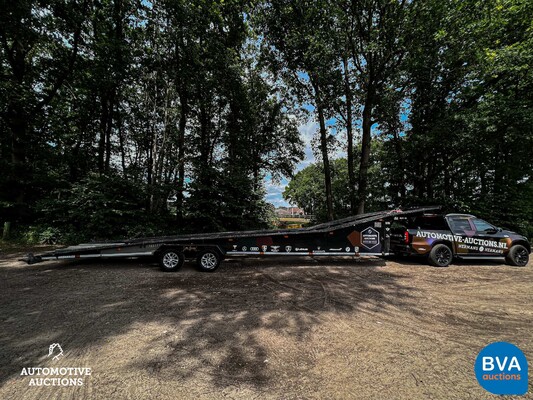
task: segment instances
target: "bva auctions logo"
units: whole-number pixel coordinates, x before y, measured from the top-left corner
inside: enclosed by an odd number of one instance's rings
[[[495,342],[483,348],[477,356],[474,369],[479,384],[486,390],[491,393],[499,395],[523,395],[527,393],[528,385],[528,366],[526,358],[523,352],[513,344],[505,342]]]

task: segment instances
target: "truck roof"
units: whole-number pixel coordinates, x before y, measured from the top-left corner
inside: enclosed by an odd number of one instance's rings
[[[451,214],[447,214],[444,216],[449,217],[457,216],[462,217],[475,217],[475,216],[470,214],[456,213],[449,213]]]

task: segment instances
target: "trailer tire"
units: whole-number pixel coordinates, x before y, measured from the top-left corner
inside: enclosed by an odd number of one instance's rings
[[[505,260],[508,265],[517,266],[523,267],[527,265],[529,260],[529,251],[522,245],[517,244],[512,246],[505,258]]]
[[[213,272],[219,267],[222,260],[222,257],[218,250],[211,249],[207,249],[209,250],[204,250],[199,253],[197,257],[197,267],[199,271],[206,272]]]
[[[159,254],[159,259],[160,269],[165,272],[174,272],[179,270],[182,266],[184,262],[184,257],[183,253],[176,249],[169,248],[162,250]]]
[[[450,265],[453,259],[453,255],[452,251],[450,247],[446,245],[441,243],[442,244],[436,244],[431,250],[428,257],[428,260],[431,265],[438,267],[446,267]]]

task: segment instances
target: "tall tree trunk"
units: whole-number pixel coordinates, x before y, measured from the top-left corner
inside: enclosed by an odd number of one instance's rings
[[[326,201],[327,217],[330,222],[334,219],[333,210],[333,195],[331,189],[331,169],[329,164],[328,147],[328,133],[326,127],[326,120],[324,114],[324,105],[322,102],[322,95],[318,81],[317,76],[311,76],[311,84],[315,93],[315,100],[318,116],[318,120],[320,131],[320,151],[322,154],[322,163],[324,166],[324,184],[326,191]]]
[[[367,194],[369,161],[371,148],[371,136],[372,116],[372,112],[374,100],[374,92],[372,87],[370,86],[367,91],[363,112],[362,131],[362,148],[359,173],[358,188],[358,206],[357,213],[362,215],[365,211],[365,203]]]
[[[103,95],[101,97],[101,110],[99,131],[98,150],[98,170],[100,174],[104,174],[105,170],[105,146],[106,142],[107,120],[107,115],[108,109],[107,100],[107,96]]]
[[[83,132],[84,131],[80,130],[78,137],[74,146],[72,150],[72,154],[69,158],[69,178],[70,182],[76,182],[78,178],[78,168],[80,150],[83,138]]]
[[[344,89],[346,100],[346,118],[347,144],[347,154],[348,174],[349,186],[350,208],[353,215],[356,211],[357,203],[355,185],[356,187],[356,180],[354,168],[353,139],[353,129],[352,106],[353,96],[349,80],[349,68],[347,56],[343,56],[344,78]]]
[[[326,131],[324,112],[322,105],[318,105],[317,108],[319,120],[320,132],[320,148],[322,156],[323,165],[324,169],[324,179],[325,183],[326,195],[327,217],[330,221],[334,219],[333,206],[332,190],[331,181],[331,175],[328,152],[327,145],[327,129]]]
[[[26,114],[22,103],[16,102],[10,105],[7,117],[8,122],[11,133],[11,159],[12,167],[10,180],[13,184],[14,199],[18,206],[24,203],[25,193],[24,185],[20,182],[28,181],[28,176],[31,175],[31,163],[27,161],[27,153],[26,149],[27,145],[28,125]]]
[[[321,92],[317,77],[312,75],[311,79],[311,83],[313,87],[317,112],[319,121],[320,141],[320,147],[324,171],[324,177],[326,196],[327,219],[330,221],[334,219],[332,190],[331,179],[331,172],[328,153],[327,142],[327,130],[325,125],[324,106],[322,100]]]
[[[112,93],[111,97],[108,99],[107,108],[108,106],[107,114],[106,112],[107,117],[105,135],[105,163],[104,170],[107,175],[110,170],[111,148],[111,137],[113,126],[114,112],[115,93]]]
[[[185,135],[188,113],[188,101],[187,97],[184,93],[180,93],[180,103],[181,103],[179,124],[178,129],[178,167],[177,188],[176,201],[177,219],[180,223],[183,219],[184,188],[185,168]]]
[[[124,178],[128,179],[127,178],[126,160],[125,147],[124,133],[122,121],[122,116],[117,104],[116,116],[117,114],[117,123],[119,143],[121,159],[121,165]]]
[[[434,189],[433,185],[434,177],[434,161],[436,157],[435,155],[431,155],[429,158],[428,163],[428,172],[426,180],[426,187],[427,199],[432,199],[434,196]]]
[[[397,165],[400,172],[399,180],[398,185],[398,191],[400,195],[399,201],[398,205],[402,203],[405,198],[406,194],[405,175],[405,161],[403,152],[402,147],[401,138],[395,130],[394,135],[394,146],[398,163]]]

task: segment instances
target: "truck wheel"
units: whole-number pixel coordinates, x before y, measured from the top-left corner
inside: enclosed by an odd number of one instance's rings
[[[218,251],[214,250],[207,250],[200,252],[197,258],[197,267],[199,271],[206,272],[212,272],[216,270],[219,266],[222,258]]]
[[[526,266],[529,260],[529,253],[527,249],[523,246],[519,244],[512,246],[507,255],[505,259],[507,264],[515,266],[522,266],[520,267]]]
[[[161,270],[167,272],[174,272],[180,269],[184,262],[184,255],[176,249],[164,249],[159,255],[159,262]]]
[[[452,261],[453,257],[452,250],[447,245],[443,244],[438,244],[433,247],[428,258],[430,264],[437,267],[445,267],[449,266]]]

